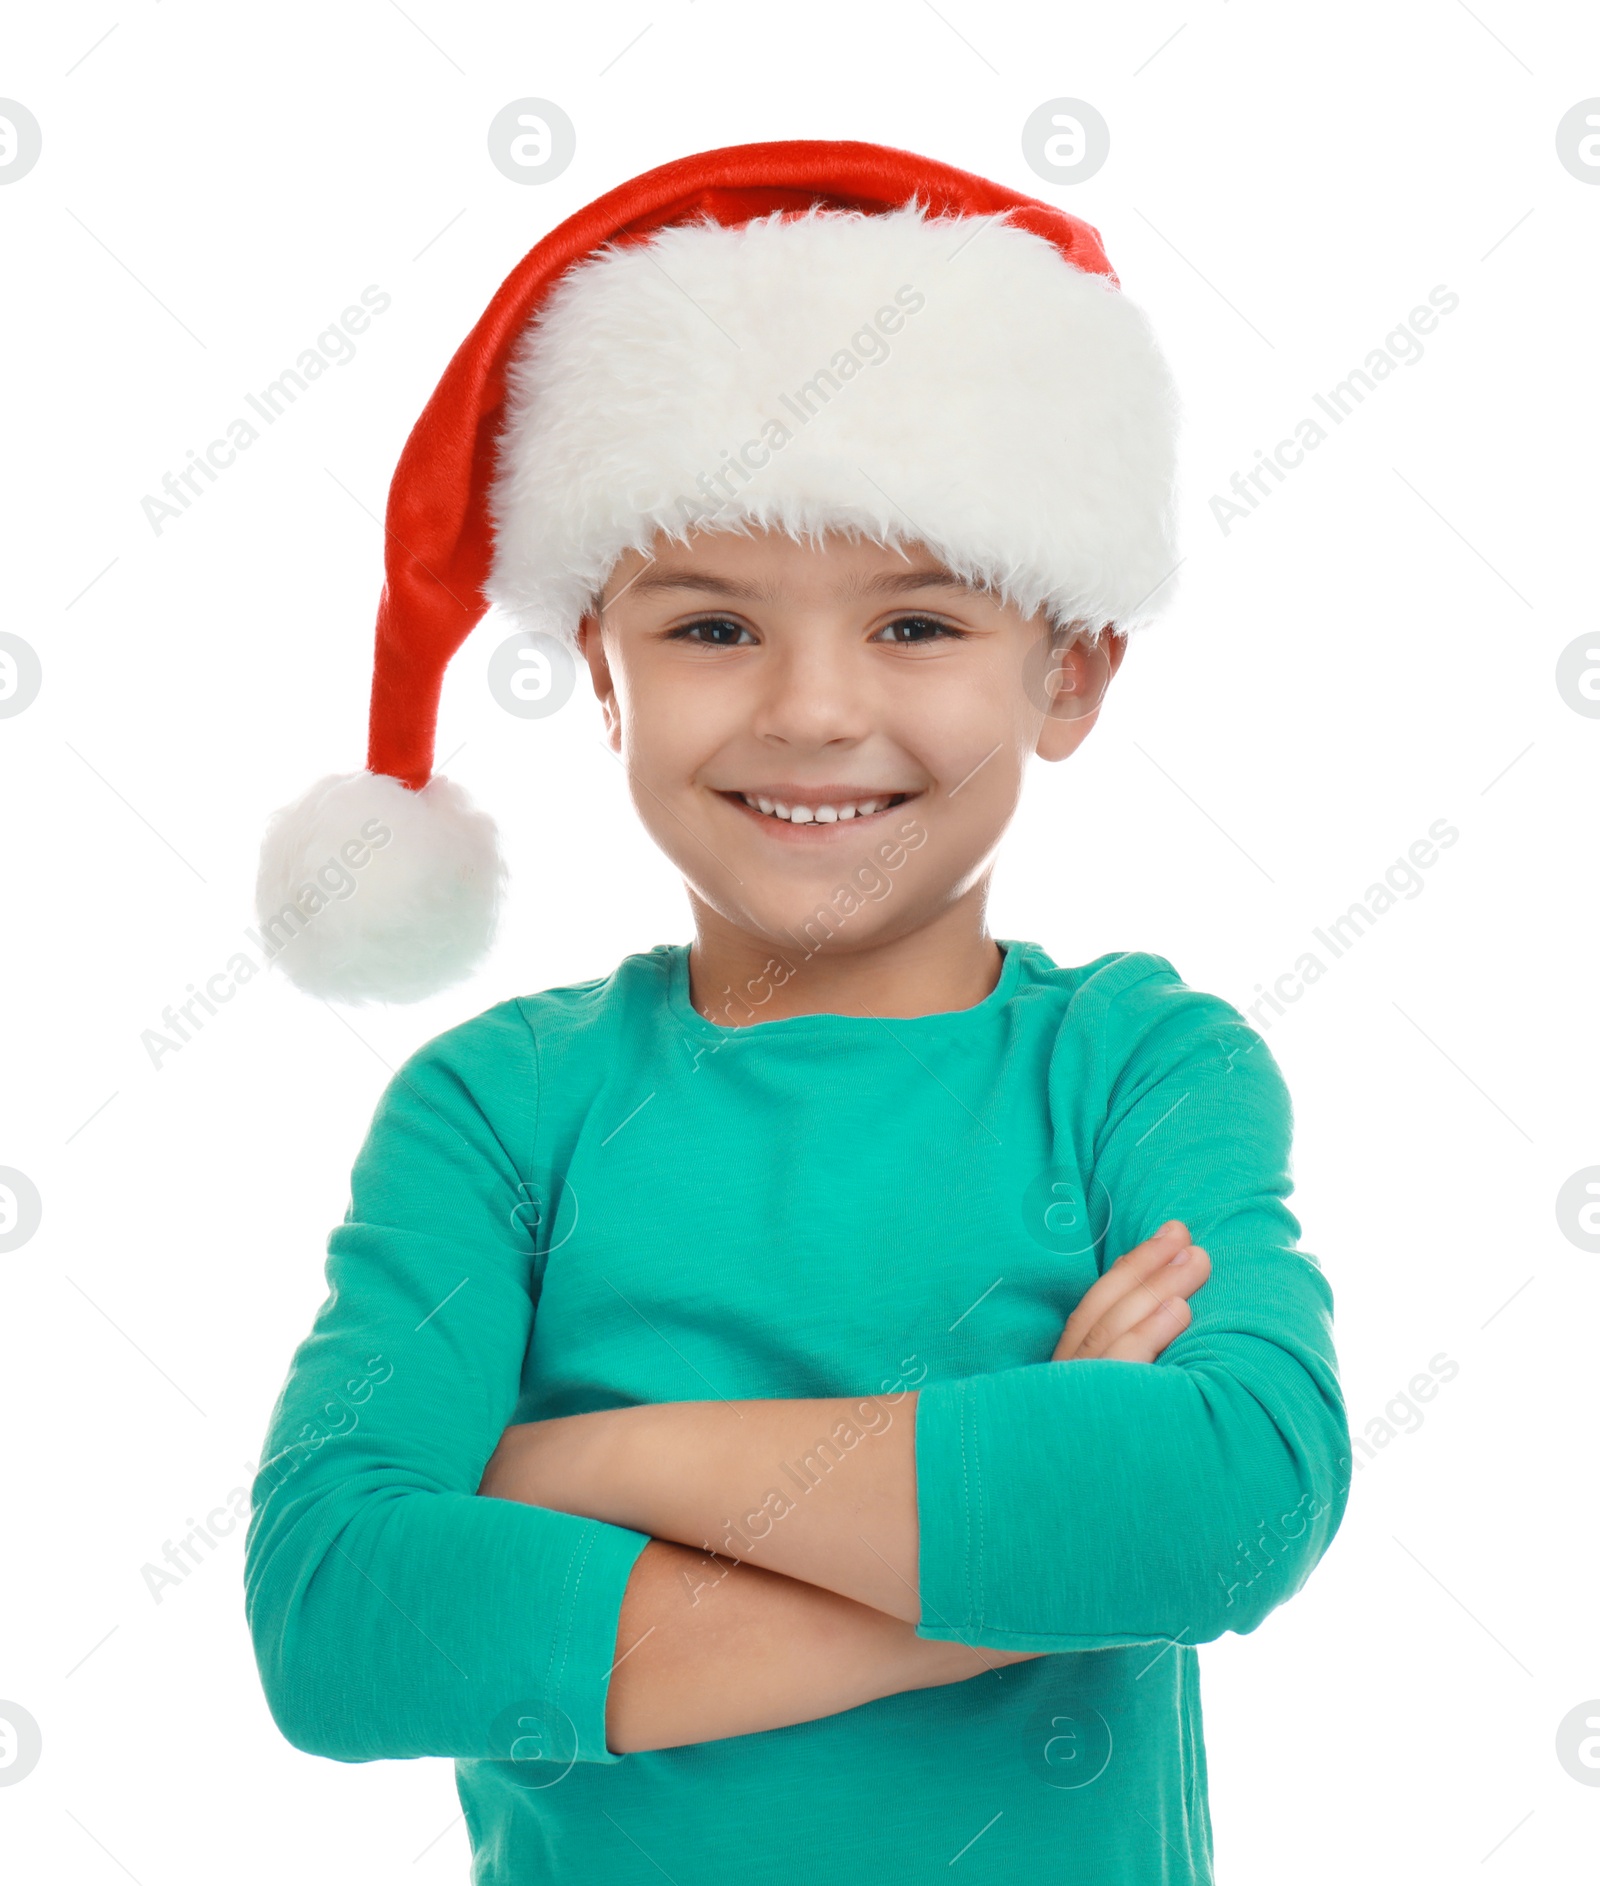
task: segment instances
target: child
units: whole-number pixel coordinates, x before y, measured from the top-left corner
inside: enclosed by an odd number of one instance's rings
[[[479,1882],[813,1881],[880,1886],[937,1878],[1196,1883],[1213,1879],[1196,1644],[1255,1628],[1308,1578],[1343,1517],[1349,1448],[1323,1272],[1294,1246],[1286,1091],[1260,1036],[1154,956],[1119,952],[1074,969],[985,928],[989,873],[1030,757],[1068,758],[1171,570],[1172,391],[1158,351],[1086,224],[976,177],[870,144],[773,143],[710,153],[654,170],[585,209],[531,251],[456,357],[407,446],[391,495],[367,772],[326,781],[276,820],[264,852],[260,913],[294,935],[281,960],[302,986],[343,999],[408,999],[466,973],[486,944],[502,876],[489,822],[429,769],[442,669],[491,598],[533,634],[576,641],[644,824],[685,878],[695,939],[626,958],[610,976],[501,1003],[421,1048],[383,1095],[329,1249],[328,1295],[274,1409],[248,1537],[247,1609],[268,1703],[297,1747],[342,1761],[453,1756]]]

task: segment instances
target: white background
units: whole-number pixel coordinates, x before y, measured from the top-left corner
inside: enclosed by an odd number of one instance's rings
[[[42,1723],[43,1761],[0,1799],[3,1864],[17,1881],[461,1881],[468,1858],[448,1761],[340,1766],[290,1748],[265,1711],[241,1608],[242,1531],[156,1604],[141,1568],[247,1479],[290,1356],[321,1302],[324,1236],[344,1211],[349,1165],[389,1068],[429,1036],[507,995],[606,972],[624,953],[688,935],[680,887],[637,828],[586,697],[545,722],[512,719],[489,696],[484,667],[505,626],[486,621],[450,670],[438,751],[502,824],[516,889],[499,947],[475,981],[421,1007],[338,1012],[260,978],[158,1071],[139,1037],[240,946],[265,817],[322,773],[361,765],[385,487],[409,425],[500,280],[540,236],[604,189],[688,151],[780,136],[868,138],[953,162],[1086,215],[1162,337],[1186,397],[1184,564],[1168,619],[1134,647],[1094,737],[1070,766],[1038,770],[999,874],[993,927],[1074,963],[1123,946],[1167,955],[1189,982],[1245,1006],[1439,818],[1461,838],[1267,1035],[1296,1099],[1298,1211],[1334,1289],[1342,1375],[1356,1435],[1442,1351],[1460,1372],[1357,1476],[1344,1529],[1305,1589],[1258,1630],[1202,1651],[1219,1878],[1229,1886],[1374,1878],[1550,1882],[1592,1877],[1600,1799],[1557,1762],[1557,1724],[1600,1691],[1593,1472],[1600,1259],[1562,1235],[1556,1192],[1600,1156],[1593,1101],[1596,721],[1557,693],[1557,655],[1594,628],[1596,226],[1600,196],[1556,161],[1557,120],[1600,88],[1600,20],[1577,9],[1448,0],[1290,8],[1246,0],[1137,6],[648,4],[545,7],[378,0],[245,7],[116,0],[12,16],[0,81],[44,126],[41,162],[1,196],[5,399],[3,627],[38,649],[43,692],[0,730],[7,910],[1,1163],[29,1174],[45,1200],[39,1234],[0,1260],[6,1542],[0,1554],[0,1693]],[[394,302],[338,367],[158,537],[139,507],[371,283]],[[1224,536],[1208,505],[1441,283],[1460,307],[1255,513]],[[577,124],[576,161],[543,186],[513,184],[486,157],[489,119],[524,95],[555,99]],[[1037,178],[1018,141],[1029,112],[1062,94],[1091,100],[1111,125],[1110,161],[1078,186]],[[827,1829],[804,1830],[824,1876]]]

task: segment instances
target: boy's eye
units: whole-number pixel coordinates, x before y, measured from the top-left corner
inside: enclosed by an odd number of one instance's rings
[[[894,619],[880,633],[880,638],[898,645],[916,645],[943,638],[963,639],[964,632],[934,618],[918,615],[910,615]]]
[[[749,635],[743,625],[726,618],[705,618],[681,626],[669,632],[668,638],[703,646],[718,647],[736,646],[738,637]]]

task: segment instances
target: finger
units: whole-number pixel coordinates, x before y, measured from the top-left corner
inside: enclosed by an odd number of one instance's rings
[[[1211,1259],[1200,1247],[1185,1242],[1164,1265],[1130,1267],[1120,1295],[1092,1305],[1086,1297],[1065,1327],[1052,1360],[1068,1363],[1075,1356],[1097,1356],[1106,1352],[1107,1346],[1144,1319],[1164,1296],[1192,1296],[1211,1274]]]
[[[1183,1248],[1189,1243],[1188,1227],[1180,1220],[1170,1220],[1162,1225],[1149,1237],[1120,1256],[1107,1271],[1108,1277],[1120,1271],[1139,1270],[1158,1260],[1160,1251],[1166,1251],[1169,1255],[1174,1248]]]
[[[1201,1247],[1190,1245],[1181,1250],[1176,1259],[1141,1276],[1133,1272],[1133,1280],[1120,1297],[1103,1309],[1086,1327],[1074,1330],[1070,1324],[1052,1360],[1092,1358],[1107,1354],[1114,1343],[1150,1316],[1165,1297],[1187,1298],[1204,1285],[1210,1274],[1210,1257]]]
[[[1064,1345],[1073,1343],[1119,1300],[1181,1253],[1190,1244],[1187,1228],[1179,1221],[1168,1221],[1149,1238],[1120,1257],[1091,1285],[1069,1317],[1061,1340]]]
[[[1106,1359],[1126,1360],[1153,1363],[1168,1346],[1191,1325],[1193,1313],[1187,1299],[1174,1294],[1161,1298],[1151,1312],[1116,1340],[1106,1352]]]
[[[1169,1299],[1183,1300],[1200,1288],[1209,1273],[1209,1259],[1198,1247],[1191,1247],[1180,1259],[1124,1296],[1080,1336],[1073,1355],[1062,1359],[1092,1359],[1114,1353],[1116,1343],[1157,1313],[1162,1302]]]

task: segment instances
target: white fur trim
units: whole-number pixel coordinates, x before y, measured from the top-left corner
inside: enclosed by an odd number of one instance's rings
[[[989,584],[1026,612],[1134,629],[1163,607],[1173,587],[1176,392],[1146,318],[1121,290],[1070,265],[1046,239],[997,220],[927,217],[917,204],[879,216],[823,210],[729,229],[707,222],[667,227],[645,245],[603,250],[571,268],[552,289],[514,358],[491,507],[497,531],[488,597],[528,629],[569,635],[624,549],[645,550],[658,530],[775,528],[801,539],[827,528],[852,530],[884,543],[924,540],[950,569]],[[766,463],[741,484],[728,473],[726,502],[699,483],[766,434]],[[883,308],[903,314],[898,332],[886,335],[872,324]]]
[[[494,825],[458,785],[438,776],[417,793],[392,778],[365,772],[329,776],[271,818],[263,843],[257,889],[257,913],[264,945],[292,982],[311,995],[352,1004],[415,1001],[463,979],[477,966],[492,942],[505,875]]]

